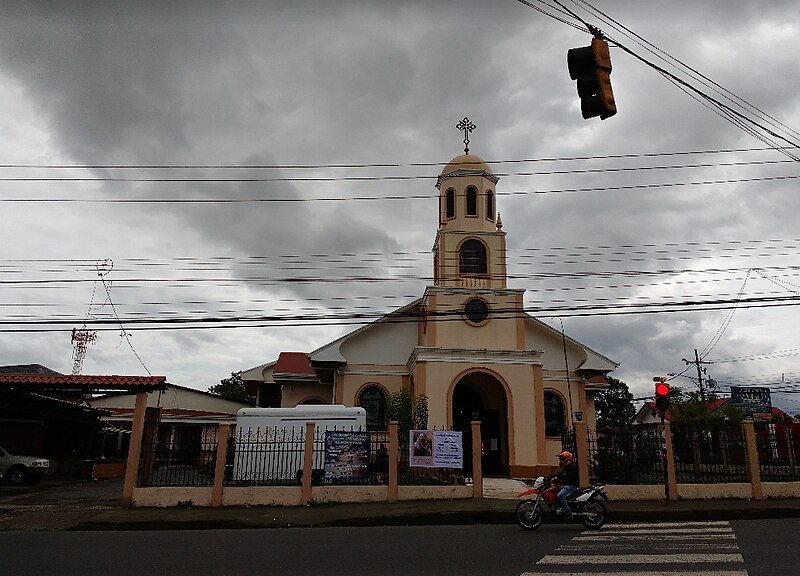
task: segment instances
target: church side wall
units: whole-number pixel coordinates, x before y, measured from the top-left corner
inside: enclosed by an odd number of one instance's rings
[[[332,388],[329,384],[312,383],[290,384],[283,384],[282,390],[281,403],[282,407],[293,407],[299,404],[308,402],[333,403],[332,392]]]
[[[358,394],[366,385],[378,385],[387,395],[400,390],[403,386],[406,371],[404,366],[391,367],[375,365],[357,365],[348,367],[346,371],[340,374],[337,380],[337,385],[340,389],[341,397],[345,405],[352,406],[358,406]]]

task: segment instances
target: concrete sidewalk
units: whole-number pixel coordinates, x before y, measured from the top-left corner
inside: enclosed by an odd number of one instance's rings
[[[122,481],[66,482],[44,482],[41,486],[15,489],[3,486],[0,490],[0,531],[83,530],[134,530],[199,529],[400,525],[514,524],[515,496],[527,484],[514,480],[487,479],[483,499],[407,501],[392,503],[334,504],[288,507],[267,506],[206,508],[196,507],[150,508],[125,508],[121,506]],[[663,501],[609,501],[609,522],[672,520],[725,520],[749,518],[771,518],[800,517],[800,499],[777,500],[695,500],[675,501],[668,505]]]

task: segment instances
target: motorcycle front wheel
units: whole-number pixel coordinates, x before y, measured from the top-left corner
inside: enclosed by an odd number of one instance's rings
[[[589,529],[598,529],[602,527],[606,521],[607,515],[607,510],[605,506],[602,502],[593,499],[586,502],[580,511],[581,513],[580,519],[583,525]]]
[[[526,500],[519,503],[516,508],[516,519],[519,526],[526,530],[535,530],[542,524],[543,518],[543,513],[540,504],[532,500]]]

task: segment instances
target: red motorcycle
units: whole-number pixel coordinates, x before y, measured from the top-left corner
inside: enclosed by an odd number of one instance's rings
[[[560,487],[554,484],[551,477],[540,476],[535,480],[532,488],[517,495],[517,498],[524,498],[516,507],[516,520],[520,527],[526,530],[535,530],[542,524],[545,511],[550,514],[559,515],[562,509],[557,497]],[[572,514],[572,519],[579,520],[587,529],[599,529],[606,522],[608,511],[603,501],[609,501],[603,485],[596,484],[589,487],[580,488],[567,497]]]

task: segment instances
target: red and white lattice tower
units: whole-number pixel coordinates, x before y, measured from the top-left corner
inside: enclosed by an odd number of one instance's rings
[[[72,374],[77,375],[81,374],[82,364],[85,357],[88,345],[94,343],[97,337],[96,331],[88,330],[85,327],[80,329],[73,328],[72,333],[73,355],[73,365]]]

